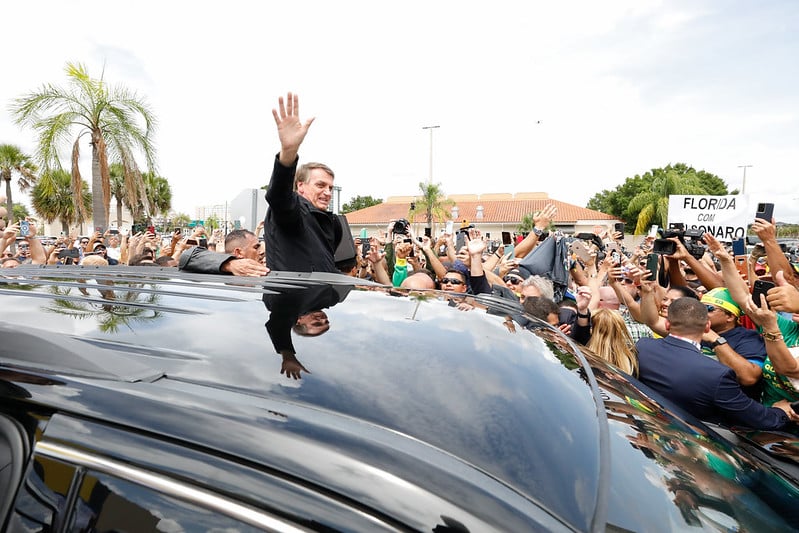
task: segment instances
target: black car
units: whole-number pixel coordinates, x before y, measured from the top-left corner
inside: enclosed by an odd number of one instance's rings
[[[497,296],[466,297],[435,292],[404,292],[336,275],[274,272],[263,278],[193,275],[166,268],[65,266],[0,269],[0,521],[6,531],[424,531],[428,532],[543,531],[781,531],[799,527],[797,439],[790,435],[710,427],[675,408],[629,376],[578,349],[558,331],[521,313],[519,305]]]

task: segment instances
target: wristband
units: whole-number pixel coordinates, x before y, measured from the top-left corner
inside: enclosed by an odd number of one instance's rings
[[[590,318],[590,310],[585,314],[581,314],[578,310],[577,313],[577,317],[580,318],[586,318],[586,319]]]
[[[403,267],[407,266],[407,259],[403,258],[396,258],[395,263],[396,266]]]
[[[783,335],[780,330],[776,332],[762,332],[762,336],[765,341],[770,341],[774,342],[783,340],[784,339]]]

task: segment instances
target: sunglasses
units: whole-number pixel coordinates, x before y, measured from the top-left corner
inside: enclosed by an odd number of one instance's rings
[[[717,310],[718,310],[718,308],[714,306],[710,305],[707,305],[706,308],[708,313],[711,313]]]
[[[624,278],[623,281],[623,283],[628,284],[633,284],[634,282],[634,280],[628,278]]]
[[[457,279],[449,278],[444,278],[441,280],[441,284],[448,284],[457,286],[459,285],[463,285],[466,283],[462,281]]]
[[[517,277],[515,277],[507,276],[502,279],[506,283],[514,284],[518,284],[523,282],[523,280]]]

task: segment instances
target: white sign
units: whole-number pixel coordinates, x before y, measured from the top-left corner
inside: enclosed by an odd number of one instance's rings
[[[753,216],[748,207],[748,196],[743,195],[710,196],[700,195],[669,195],[668,223],[684,223],[686,230],[692,229],[710,233],[719,240],[728,241],[745,238],[748,224],[754,221]]]

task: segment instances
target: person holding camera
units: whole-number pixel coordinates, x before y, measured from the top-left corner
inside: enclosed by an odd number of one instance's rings
[[[337,249],[347,236],[349,228],[343,226],[342,218],[327,210],[332,197],[334,174],[330,168],[320,163],[307,163],[297,168],[299,149],[314,119],[310,118],[303,123],[300,119],[298,98],[296,94],[288,93],[286,100],[280,97],[278,110],[273,109],[273,115],[277,128],[281,149],[275,159],[273,170],[266,194],[268,206],[264,224],[264,236],[269,248],[266,258],[267,267],[271,270],[279,270],[305,272],[339,272],[335,257]],[[353,243],[351,259],[356,256]]]

